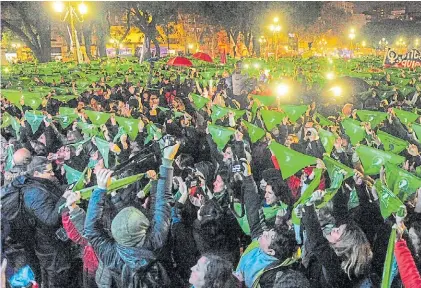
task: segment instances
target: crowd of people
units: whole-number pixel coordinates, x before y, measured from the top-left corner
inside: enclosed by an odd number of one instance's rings
[[[169,67],[156,65],[149,79],[138,79],[131,68],[126,73],[135,77],[110,86],[113,78],[106,74],[93,81],[86,90],[65,102],[55,99],[57,83],[46,83],[37,78],[34,83],[51,86],[44,100],[36,109],[43,119],[34,130],[25,112],[33,110],[22,102],[20,107],[1,97],[1,110],[17,120],[18,125],[1,125],[2,201],[1,234],[3,279],[8,279],[5,287],[81,287],[85,288],[186,287],[204,288],[263,287],[291,288],[324,287],[379,287],[384,279],[389,238],[393,229],[397,230],[390,281],[392,287],[421,287],[421,186],[411,191],[405,201],[405,213],[394,213],[385,219],[382,215],[379,194],[371,180],[385,181],[385,172],[367,177],[355,147],[361,144],[383,150],[384,145],[377,135],[381,130],[406,141],[408,145],[399,155],[405,157],[403,169],[416,176],[421,166],[421,138],[396,116],[394,109],[421,109],[420,75],[406,85],[416,88],[403,98],[398,87],[385,99],[380,97],[379,85],[395,86],[387,74],[368,89],[369,96],[362,100],[355,97],[334,114],[328,115],[315,87],[303,80],[300,95],[294,95],[294,104],[308,104],[307,111],[295,121],[285,117],[268,130],[259,112],[270,108],[260,105],[256,111],[256,100],[249,95],[264,94],[275,80],[262,71],[260,77],[248,77],[239,60],[233,69],[227,66],[213,86],[197,82],[198,70],[192,69],[186,79],[164,76]],[[268,147],[273,143],[279,143],[292,150],[317,158],[317,164],[304,168],[285,179],[281,173],[285,166]],[[356,108],[387,113],[387,117],[377,126],[362,121],[367,136],[355,145],[339,123],[346,118],[360,120]],[[354,170],[354,175],[340,182],[333,197],[322,206],[326,193],[339,184],[328,172],[322,157],[326,155]],[[222,149],[208,129],[211,123],[236,130]],[[213,105],[247,110],[240,118],[230,111],[223,118],[211,121]],[[108,189],[113,180],[144,173],[144,178],[117,190]],[[82,196],[78,177],[70,181],[68,166],[82,173],[83,187],[93,187],[89,197]],[[329,152],[318,136],[321,127],[335,135],[334,147]],[[123,130],[116,117],[136,119],[138,133],[131,137],[127,127]],[[256,141],[252,141],[243,119],[265,130],[265,134]],[[75,117],[69,125],[62,125],[57,119],[62,107],[70,108]],[[90,112],[110,114],[107,122],[96,128]],[[195,105],[191,95],[198,95],[209,100],[203,107]],[[75,82],[60,81],[75,93],[79,90]],[[107,154],[97,145],[98,139],[108,142]],[[329,118],[329,123],[317,123],[320,112]],[[310,191],[310,197],[296,205],[304,193]],[[356,205],[349,204],[354,193],[359,198]]]

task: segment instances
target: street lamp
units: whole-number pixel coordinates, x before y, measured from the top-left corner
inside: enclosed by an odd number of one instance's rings
[[[65,10],[65,15],[62,20],[63,22],[69,19],[71,34],[71,38],[72,44],[71,50],[74,56],[76,61],[80,64],[82,61],[82,54],[80,49],[80,45],[77,39],[77,34],[74,23],[75,17],[79,22],[83,22],[83,15],[87,14],[88,10],[87,6],[83,2],[78,5],[78,11],[82,17],[80,19],[77,13],[75,8],[73,6],[71,1],[67,2],[66,6],[62,1],[57,1],[53,3],[54,10],[58,13],[63,13]]]
[[[417,39],[419,38],[415,39],[415,48],[418,48],[419,44],[419,39]]]
[[[263,36],[262,35],[259,39],[260,46],[262,46],[266,43],[265,51],[264,55],[265,53],[265,59],[267,55],[267,41],[265,37]]]
[[[275,58],[277,61],[278,49],[278,42],[276,38],[276,33],[279,33],[281,31],[281,27],[282,26],[278,25],[271,24],[269,27],[270,31],[273,33],[273,37],[272,41],[273,43],[273,47],[275,51]],[[278,19],[277,16],[274,20],[275,22],[275,19],[277,23]]]

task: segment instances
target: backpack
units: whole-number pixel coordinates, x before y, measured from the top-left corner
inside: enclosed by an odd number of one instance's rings
[[[32,230],[31,226],[32,226],[24,210],[23,198],[23,194],[22,189],[27,181],[27,177],[23,176],[19,176],[6,186],[0,188],[0,192],[2,208],[1,214],[8,222],[10,226],[10,234],[13,239],[15,235],[22,239],[23,235],[31,231]]]

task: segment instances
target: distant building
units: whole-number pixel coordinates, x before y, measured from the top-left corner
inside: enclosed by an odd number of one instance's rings
[[[340,9],[350,14],[354,14],[354,3],[349,1],[329,1],[331,2],[327,2],[326,5]]]
[[[386,2],[377,6],[371,11],[366,12],[365,14],[370,17],[366,20],[373,21],[381,21],[386,19],[399,20],[409,20],[408,14],[408,10],[406,6],[401,3],[403,2],[397,3],[392,3]]]

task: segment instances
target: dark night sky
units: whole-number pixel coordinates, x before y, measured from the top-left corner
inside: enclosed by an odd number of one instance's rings
[[[352,1],[355,5],[355,13],[359,13],[370,10],[374,7],[376,6],[380,6],[383,4],[390,3],[401,4],[408,7],[409,12],[421,11],[421,1],[369,1]]]

